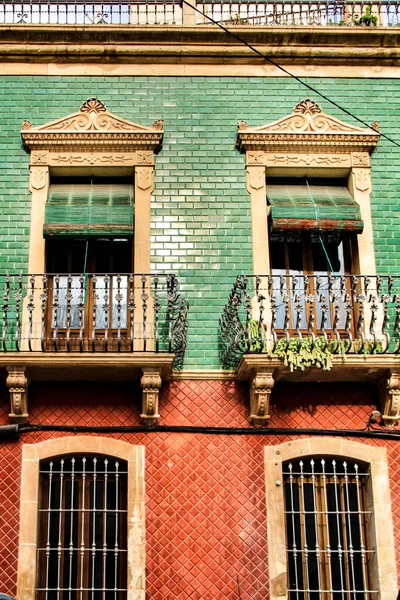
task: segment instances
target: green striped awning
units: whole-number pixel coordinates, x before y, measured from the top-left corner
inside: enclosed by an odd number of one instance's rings
[[[309,181],[308,187],[304,180],[292,182],[288,180],[284,183],[271,182],[267,181],[267,199],[271,208],[270,217],[272,231],[293,230],[346,230],[361,233],[364,228],[359,206],[355,201],[345,185],[340,185],[336,182],[318,181]]]
[[[57,182],[51,183],[45,209],[44,236],[72,236],[83,237],[104,235],[111,236],[133,236],[134,187],[132,182],[110,181],[102,181],[98,178],[96,182],[79,181],[69,182]]]

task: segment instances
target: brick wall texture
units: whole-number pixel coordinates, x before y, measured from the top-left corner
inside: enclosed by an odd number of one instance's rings
[[[263,456],[263,447],[283,442],[296,437],[268,435],[228,435],[148,432],[133,434],[114,434],[119,439],[145,446],[146,469],[147,597],[153,600],[263,600],[268,597],[268,561]],[[45,384],[33,383],[30,396],[31,422],[104,425],[138,424],[140,409],[139,394],[132,400],[131,386],[111,384]],[[296,385],[296,395],[291,385],[278,385],[272,395],[271,427],[364,428],[376,400],[374,390],[369,386],[346,384],[332,384],[328,387],[315,384]],[[245,385],[229,382],[202,382],[188,381],[168,384],[163,390],[160,409],[161,424],[188,425],[247,426],[248,391]],[[23,443],[34,443],[63,433],[36,433],[22,434],[20,441],[4,443],[0,446],[0,590],[15,595],[17,564],[21,449]],[[399,447],[397,442],[358,439],[361,443],[386,446],[388,454],[396,544],[400,548],[400,532]],[[8,422],[7,392],[4,388],[0,394],[0,423]],[[400,552],[398,563],[400,573]]]
[[[252,125],[261,125],[290,113],[297,102],[310,93],[296,82],[285,78],[155,77],[59,77],[4,76],[0,89],[1,112],[0,117],[0,212],[1,218],[0,271],[26,272],[27,264],[30,207],[28,156],[21,146],[20,131],[22,120],[27,118],[36,125],[76,112],[85,98],[96,96],[103,100],[109,110],[130,120],[148,125],[158,118],[164,118],[165,137],[162,151],[156,158],[155,192],[152,207],[152,235],[151,258],[153,270],[177,272],[190,305],[189,341],[185,368],[219,368],[218,341],[218,320],[236,274],[252,272],[250,208],[245,182],[244,157],[235,148],[237,122],[244,119]],[[395,274],[400,261],[397,201],[400,188],[400,153],[397,147],[382,138],[372,160],[373,172],[372,210],[378,273]],[[312,79],[308,82],[368,122],[380,121],[382,130],[397,140],[399,133],[396,104],[400,89],[400,80],[372,79]],[[315,96],[325,112],[352,124],[352,119]]]

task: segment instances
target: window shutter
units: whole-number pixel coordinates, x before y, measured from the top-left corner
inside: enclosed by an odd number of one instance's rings
[[[112,182],[78,183],[51,183],[45,211],[44,237],[57,236],[79,237],[100,236],[133,236],[134,205],[133,200],[133,183]]]
[[[306,183],[271,183],[267,182],[267,198],[271,209],[270,218],[272,231],[297,230],[344,230],[361,233],[363,229],[363,222],[361,218],[360,208],[344,185],[332,184],[328,182],[322,183],[310,183],[308,187]]]

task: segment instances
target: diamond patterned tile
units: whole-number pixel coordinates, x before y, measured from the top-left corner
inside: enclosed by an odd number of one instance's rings
[[[147,598],[153,600],[239,600],[264,600],[268,594],[268,553],[266,535],[263,446],[289,440],[290,436],[240,436],[150,432],[137,434],[118,434],[113,437],[146,447]],[[31,421],[44,423],[95,424],[107,425],[140,423],[140,390],[130,385],[75,383],[33,384],[30,395]],[[272,395],[271,427],[282,427],[363,428],[376,401],[371,387],[351,384],[323,386],[306,384],[293,388],[286,384],[277,386]],[[246,385],[229,382],[172,382],[163,388],[160,409],[163,424],[189,424],[223,426],[248,426],[248,393]],[[0,452],[0,591],[15,595],[17,564],[21,443],[33,443],[64,434],[46,432],[24,434],[19,442],[1,444]],[[385,445],[388,451],[398,564],[400,565],[400,450],[397,443],[377,440],[360,440],[373,445]],[[8,392],[0,389],[0,422],[8,422]]]

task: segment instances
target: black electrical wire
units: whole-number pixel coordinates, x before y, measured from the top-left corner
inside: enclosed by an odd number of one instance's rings
[[[153,433],[182,433],[216,435],[239,435],[262,436],[293,435],[348,437],[393,440],[400,440],[400,430],[371,430],[369,421],[364,429],[329,429],[307,428],[257,428],[245,427],[241,428],[235,427],[191,426],[163,426],[159,425],[151,426],[140,425],[136,426],[99,426],[77,425],[47,425],[32,423],[17,425],[0,426],[0,439],[9,439],[11,435],[18,435],[26,433],[46,431],[72,433]]]
[[[186,5],[193,9],[212,23],[217,26],[230,36],[246,46],[260,57],[286,74],[308,89],[334,106],[366,127],[371,129],[393,144],[400,148],[400,143],[395,140],[371,125],[348,110],[309,84],[301,78],[295,75],[268,56],[258,50],[241,37],[230,30],[214,19],[203,12],[186,0],[181,0],[182,4]]]

